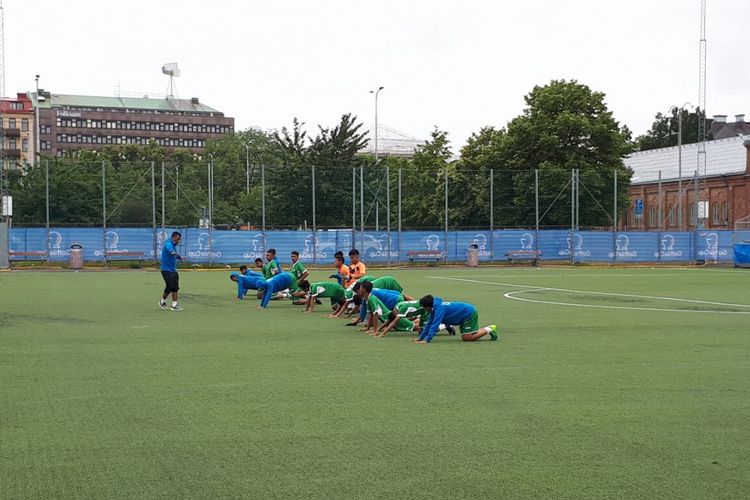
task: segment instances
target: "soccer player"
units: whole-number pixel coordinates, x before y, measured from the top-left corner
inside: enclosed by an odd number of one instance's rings
[[[243,275],[234,271],[230,275],[230,279],[236,283],[238,290],[236,300],[243,300],[248,290],[258,290],[258,283],[265,280],[261,274],[250,271],[253,274]]]
[[[348,254],[350,258],[350,263],[348,267],[348,276],[345,280],[344,286],[347,288],[351,287],[357,280],[366,275],[366,266],[360,259],[360,252],[356,249],[351,249]]]
[[[172,297],[172,302],[170,310],[175,311],[183,310],[178,304],[179,277],[176,266],[176,260],[184,260],[178,253],[176,248],[181,239],[181,233],[174,231],[171,236],[171,239],[164,243],[161,254],[161,266],[160,264],[161,273],[165,283],[165,288],[161,299],[158,304],[162,310],[167,310],[167,305],[166,300],[171,292]]]
[[[263,276],[261,272],[257,272],[249,270],[247,265],[241,265],[239,269],[239,274],[243,276],[250,276],[261,277]],[[261,262],[261,267],[262,265],[262,260]]]
[[[270,279],[281,272],[281,269],[279,261],[276,255],[276,250],[272,248],[266,251],[266,257],[267,263],[263,267],[263,274],[266,279]]]
[[[310,284],[308,280],[300,280],[299,285],[300,289],[307,293],[306,306],[305,312],[313,312],[316,301],[322,298],[329,298],[332,306],[344,303],[345,299],[345,290],[340,284],[329,282],[318,282]]]
[[[344,260],[344,256],[343,252],[339,250],[335,252],[334,257],[334,261],[338,270],[337,274],[331,275],[328,277],[335,279],[339,285],[343,285],[344,281],[341,274],[341,269],[338,263],[338,259],[340,256],[340,261],[342,265],[345,265]]]
[[[403,292],[403,288],[400,284],[394,277],[390,276],[383,276],[369,280],[373,283],[374,288],[384,289],[389,290],[395,291],[400,293],[404,296],[404,300],[414,300],[414,297],[409,296]],[[365,276],[358,281],[364,280]]]
[[[361,287],[360,296],[364,306],[366,303],[366,307],[362,307],[360,311],[370,311],[369,319],[365,326],[361,331],[367,332],[378,337],[378,333],[380,325],[390,313],[390,309],[384,303],[374,292],[371,282],[364,282]]]
[[[381,336],[385,336],[390,330],[399,331],[412,331],[421,324],[425,323],[429,317],[429,313],[422,307],[418,300],[406,300],[395,304],[397,305],[393,308],[384,328],[381,332]],[[410,322],[412,326],[411,330],[407,328]],[[403,322],[408,321],[408,323]]]
[[[376,280],[371,276],[362,276],[350,287],[345,289],[345,302],[338,307],[329,317],[335,318],[337,317],[341,317],[345,311],[348,311],[347,317],[350,317],[354,314],[358,313],[360,309],[361,301],[355,301],[354,299],[360,292],[360,287],[363,282]]]
[[[360,301],[360,306],[358,319],[353,322],[347,324],[347,326],[353,326],[365,321],[368,313],[372,314],[372,310],[369,309],[368,297],[375,296],[383,303],[387,310],[381,318],[383,321],[390,314],[390,310],[398,303],[404,300],[402,294],[394,291],[374,288],[372,282],[363,282],[360,287],[358,297],[360,300],[355,299],[355,304]]]
[[[441,323],[459,326],[462,340],[467,341],[475,341],[488,334],[493,342],[498,339],[496,325],[479,328],[477,309],[474,305],[460,302],[444,302],[441,298],[427,295],[420,299],[420,305],[430,314],[419,335],[415,342],[419,344],[425,344],[430,343],[438,330]]]
[[[262,309],[267,308],[270,301],[276,292],[281,292],[289,288],[293,279],[293,275],[288,272],[281,272],[272,278],[264,281],[259,281],[257,285],[258,289],[262,294],[262,299],[261,303],[258,307]]]
[[[348,266],[344,262],[344,258],[343,253],[339,251],[335,253],[334,260],[334,265],[337,270],[337,274],[329,276],[337,280],[338,283],[343,286],[347,278],[348,278],[349,270]]]
[[[292,251],[291,256],[292,266],[290,270],[294,278],[292,285],[290,288],[291,296],[298,298],[304,298],[306,294],[304,291],[300,290],[299,282],[306,279],[309,274],[305,267],[299,259],[300,255],[298,251]]]

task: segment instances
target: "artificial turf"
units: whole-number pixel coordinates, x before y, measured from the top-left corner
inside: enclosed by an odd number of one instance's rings
[[[0,498],[308,497],[346,498],[743,498],[750,492],[750,323],[749,272],[719,269],[483,268],[465,269],[373,270],[372,275],[396,275],[410,295],[435,294],[447,300],[470,301],[479,307],[480,324],[498,323],[501,341],[464,342],[442,334],[428,346],[413,345],[404,333],[376,340],[325,316],[325,307],[308,316],[287,302],[274,301],[266,311],[256,310],[257,300],[231,301],[236,289],[226,272],[182,272],[182,312],[161,311],[156,304],[163,284],[159,272],[21,272],[0,274]],[[324,279],[330,273],[315,270],[313,278]]]

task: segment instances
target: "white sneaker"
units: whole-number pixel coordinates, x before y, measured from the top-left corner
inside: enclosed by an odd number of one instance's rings
[[[167,306],[166,302],[160,301],[159,300],[159,305],[162,310],[167,310],[168,306]]]
[[[184,309],[178,305],[174,305],[170,307],[171,312],[172,311],[181,311]]]

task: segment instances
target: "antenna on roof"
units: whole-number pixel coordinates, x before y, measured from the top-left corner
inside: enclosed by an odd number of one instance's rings
[[[176,86],[175,87],[174,78],[180,76],[180,71],[176,62],[174,63],[167,63],[162,66],[162,73],[169,76],[169,82],[168,86],[167,99],[174,99],[174,94]]]

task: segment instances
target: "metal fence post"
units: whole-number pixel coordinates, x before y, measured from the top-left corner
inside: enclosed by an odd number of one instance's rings
[[[356,168],[352,166],[352,242],[351,244],[354,248],[356,239]]]
[[[364,182],[363,173],[364,175],[363,165],[360,165],[360,229],[361,233],[360,238],[360,247],[363,247],[364,243]],[[353,239],[355,242],[356,240],[354,237]]]
[[[311,173],[312,197],[312,216],[313,250],[313,263],[316,263],[317,248],[316,225],[316,186],[315,169],[315,165],[312,165]]]
[[[535,249],[538,253],[539,248],[538,244],[539,236],[539,225],[540,221],[539,216],[539,173],[538,169],[535,169],[535,235],[534,239],[535,243]]]
[[[158,259],[157,258],[157,247],[156,220],[156,212],[155,189],[155,162],[151,161],[151,173],[152,195],[152,238],[154,260]]]
[[[495,255],[494,254],[494,169],[490,169],[490,212],[489,216],[490,234],[490,246],[491,260],[494,260]]]
[[[106,253],[107,249],[106,244],[106,229],[107,225],[106,202],[106,164],[103,160],[101,165],[102,185],[102,221],[103,225],[102,238],[103,245],[102,250],[105,262],[106,262]]]
[[[401,260],[402,250],[401,240],[402,224],[402,168],[403,167],[399,166],[398,175],[398,250],[398,262],[402,261]]]
[[[165,218],[166,211],[165,204],[165,165],[163,161],[161,164],[161,198],[162,224],[161,226],[163,231],[166,227]]]
[[[45,181],[46,203],[46,227],[47,237],[46,241],[47,249],[47,258],[46,260],[49,264],[49,246],[50,224],[50,201],[49,168],[49,160],[45,160]]]
[[[448,214],[448,166],[445,164],[444,184],[445,182],[444,191],[444,215],[445,247],[446,252],[444,261],[448,261],[448,219],[449,215]]]
[[[265,166],[263,163],[261,166],[261,197],[262,205],[261,209],[262,213],[262,230],[265,237],[266,225],[266,195],[265,172]]]
[[[386,165],[386,198],[387,218],[386,223],[388,238],[387,250],[388,254],[387,261],[390,266],[391,260],[391,222],[390,218],[391,214],[390,201],[390,172],[389,165]]]
[[[613,219],[612,240],[612,249],[613,259],[612,263],[616,265],[616,235],[618,224],[618,194],[617,169],[614,169],[613,174],[613,181],[614,185],[613,190],[614,194],[613,207],[614,215]]]

